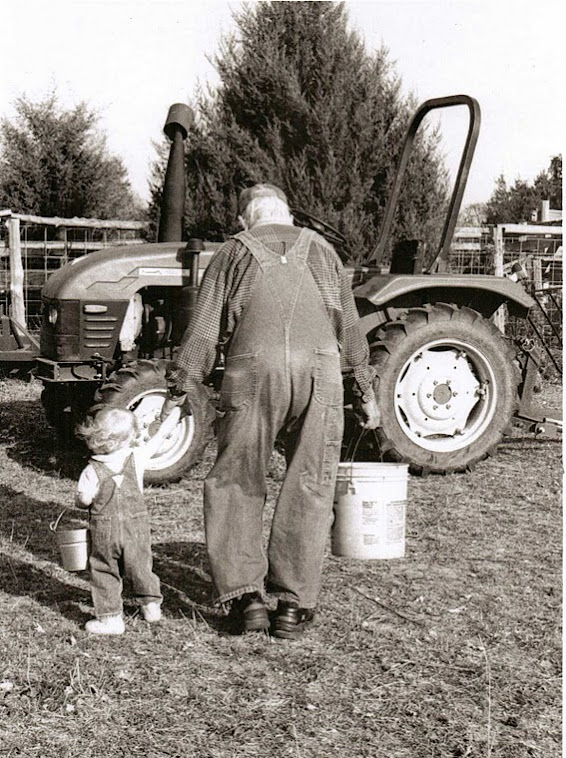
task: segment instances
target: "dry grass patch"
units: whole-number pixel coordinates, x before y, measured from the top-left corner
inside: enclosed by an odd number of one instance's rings
[[[165,619],[160,625],[148,626],[128,603],[127,633],[120,638],[89,639],[81,628],[91,612],[86,577],[61,570],[47,524],[71,499],[83,458],[56,450],[38,402],[39,386],[6,381],[0,388],[0,755],[51,758],[92,758],[122,756],[205,758],[255,758],[269,756],[304,758],[517,758],[561,755],[561,442],[528,440],[519,432],[505,440],[496,457],[481,463],[472,474],[409,480],[406,558],[388,561],[358,561],[328,556],[317,622],[298,644],[260,636],[235,637],[213,604],[201,515],[201,483],[213,460],[212,448],[188,480],[168,488],[147,490],[154,535],[155,567],[163,582]],[[272,504],[282,469],[281,459],[273,458],[268,501]],[[547,401],[556,401],[560,388],[546,388]]]

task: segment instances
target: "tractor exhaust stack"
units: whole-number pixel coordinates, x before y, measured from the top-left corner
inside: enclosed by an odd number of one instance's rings
[[[161,205],[161,213],[158,236],[158,242],[173,242],[182,240],[184,215],[185,189],[184,141],[187,137],[189,129],[194,120],[193,110],[187,105],[178,102],[170,107],[164,128],[164,132],[171,141],[170,151],[164,183]]]

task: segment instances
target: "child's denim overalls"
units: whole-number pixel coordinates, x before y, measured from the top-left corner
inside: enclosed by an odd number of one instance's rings
[[[162,601],[159,578],[152,571],[151,541],[149,515],[137,480],[133,453],[125,461],[121,472],[113,472],[102,462],[91,459],[90,463],[93,467],[99,480],[99,491],[90,508],[91,549],[89,563],[91,590],[96,618],[119,615],[122,611],[122,577],[126,577],[132,582],[134,594],[140,605]],[[116,476],[124,476],[119,487],[114,480]]]

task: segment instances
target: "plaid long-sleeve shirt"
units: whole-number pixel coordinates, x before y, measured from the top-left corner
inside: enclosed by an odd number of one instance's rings
[[[219,361],[222,348],[227,345],[250,299],[259,269],[257,261],[238,239],[230,239],[212,257],[201,282],[196,307],[174,363],[168,372],[168,384],[180,390],[186,389],[189,383],[206,381]],[[340,347],[342,369],[353,374],[359,395],[366,401],[371,395],[374,372],[369,363],[369,349],[367,341],[359,328],[357,311],[349,280],[335,251],[323,238],[317,235],[309,250],[307,264],[317,286]],[[289,225],[267,224],[254,227],[252,234],[270,249],[281,256],[297,239],[301,229]]]

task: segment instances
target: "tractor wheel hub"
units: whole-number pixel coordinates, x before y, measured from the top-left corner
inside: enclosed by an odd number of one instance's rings
[[[471,411],[478,402],[478,390],[480,383],[474,373],[465,353],[457,349],[445,348],[440,350],[436,349],[425,349],[414,356],[408,363],[396,389],[397,406],[402,413],[404,421],[411,433],[422,439],[440,436],[453,436],[466,427]]]
[[[449,402],[452,397],[452,393],[450,387],[446,382],[435,387],[433,394],[434,401],[439,404],[445,404]]]

